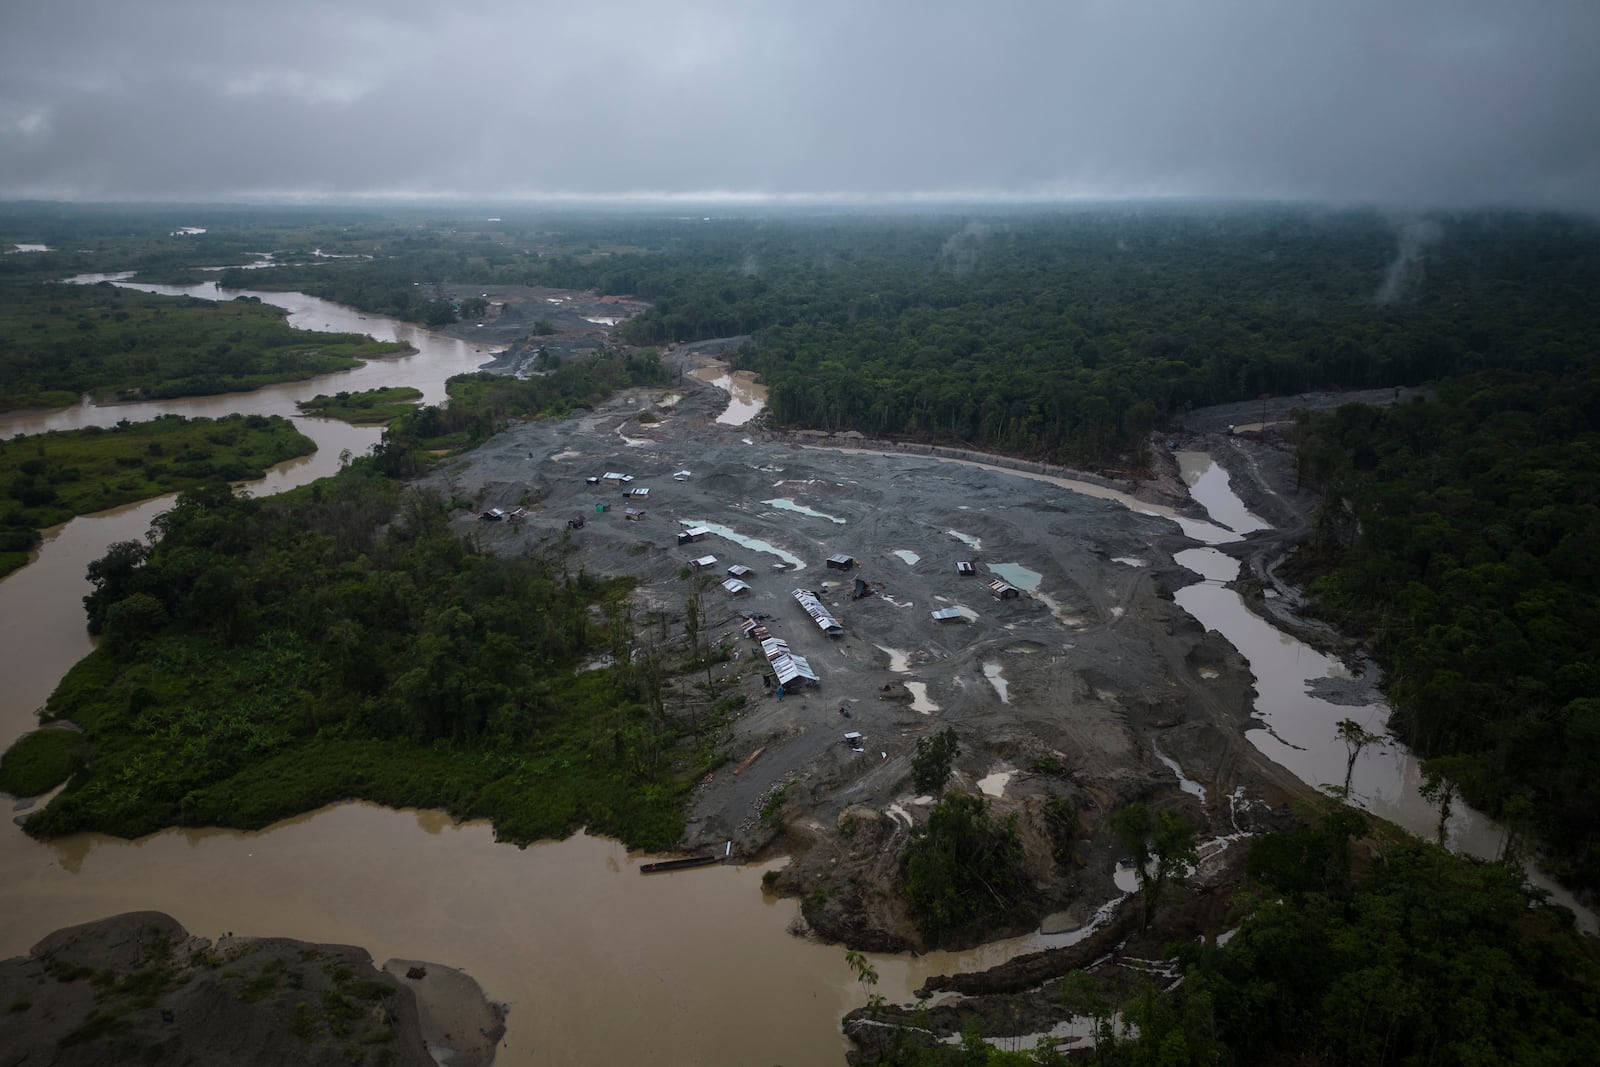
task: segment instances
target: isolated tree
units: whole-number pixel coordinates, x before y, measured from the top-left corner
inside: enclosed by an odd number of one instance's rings
[[[1424,761],[1421,765],[1423,780],[1418,792],[1423,799],[1438,808],[1438,819],[1436,831],[1437,843],[1442,846],[1446,843],[1447,824],[1452,812],[1453,801],[1459,796],[1461,782],[1470,771],[1470,765],[1467,759],[1461,756],[1446,756]]]
[[[700,593],[697,588],[684,600],[684,630],[690,646],[691,662],[698,662],[700,654],[700,643],[702,628],[702,617],[703,603]]]
[[[1534,824],[1535,810],[1531,796],[1525,792],[1520,792],[1507,800],[1501,813],[1501,822],[1505,829],[1500,855],[1499,862],[1509,867],[1521,867],[1526,853]]]
[[[1142,803],[1135,803],[1112,812],[1110,825],[1123,847],[1131,854],[1144,906],[1143,925],[1147,927],[1154,915],[1165,886],[1169,881],[1181,884],[1186,880],[1189,870],[1198,860],[1193,828],[1181,817],[1166,811],[1153,812]]]
[[[879,974],[862,952],[855,950],[848,950],[845,957],[847,965],[856,978],[866,996],[869,1017],[875,1019],[885,1002],[885,997],[875,991],[879,980]]]
[[[1337,736],[1345,743],[1347,750],[1347,763],[1342,796],[1349,798],[1354,766],[1364,748],[1388,740],[1384,734],[1368,732],[1358,723],[1351,719],[1343,719],[1337,723]]]
[[[950,776],[954,760],[959,753],[959,743],[953,728],[948,727],[932,737],[918,739],[912,762],[912,772],[913,784],[918,791],[936,795],[941,794]]]
[[[1085,970],[1073,970],[1058,985],[1059,995],[1063,1005],[1074,1015],[1089,1018],[1093,1024],[1091,1039],[1095,1049],[1114,1049],[1118,1042],[1116,1023],[1120,1004],[1113,1004],[1106,996],[1100,984]]]

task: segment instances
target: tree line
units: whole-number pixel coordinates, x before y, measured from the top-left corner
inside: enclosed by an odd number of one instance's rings
[[[1270,209],[1148,209],[883,217],[839,215],[698,219],[554,217],[427,231],[369,231],[348,246],[374,248],[373,258],[225,274],[223,284],[296,289],[419,322],[438,312],[446,284],[520,284],[637,295],[653,305],[621,328],[630,344],[649,346],[751,334],[738,363],[765,376],[776,423],[956,443],[1041,458],[1107,464],[1138,461],[1147,434],[1194,407],[1303,391],[1409,385],[1490,368],[1561,371],[1585,360],[1593,315],[1588,295],[1600,281],[1600,242],[1592,222],[1512,213],[1437,216],[1432,243],[1404,245],[1392,220],[1373,212]]]

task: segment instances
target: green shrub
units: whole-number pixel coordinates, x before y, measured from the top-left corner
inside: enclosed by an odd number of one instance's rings
[[[946,936],[979,930],[1002,919],[1023,900],[1026,883],[1022,846],[1012,819],[997,823],[988,817],[983,799],[963,793],[952,793],[933,806],[927,823],[915,829],[900,858],[906,897],[921,930],[933,945]]]
[[[75,751],[81,739],[76,732],[59,729],[42,729],[25,735],[0,757],[0,790],[21,797],[37,796],[53,788],[67,779],[73,768]]]

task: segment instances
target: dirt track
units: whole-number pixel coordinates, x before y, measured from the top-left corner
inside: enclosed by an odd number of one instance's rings
[[[717,668],[717,702],[742,692],[747,702],[727,726],[723,747],[731,761],[694,794],[687,845],[749,856],[779,846],[797,855],[783,879],[790,892],[824,890],[831,903],[806,909],[820,933],[876,948],[916,944],[916,935],[890,895],[872,892],[892,875],[893,855],[927,801],[909,796],[910,757],[919,738],[953,725],[962,742],[956,773],[968,789],[995,772],[1015,771],[995,805],[1021,811],[1026,832],[1047,792],[1071,799],[1094,836],[1079,849],[1080,866],[1054,864],[1034,832],[1040,914],[1065,908],[1081,918],[1110,896],[1114,848],[1100,829],[1111,807],[1138,798],[1181,809],[1199,826],[1213,819],[1155,756],[1152,740],[1217,798],[1239,786],[1295,788],[1240,737],[1249,714],[1250,678],[1234,651],[1171,603],[1169,591],[1197,580],[1170,557],[1191,544],[1174,524],[1027,477],[910,455],[859,455],[770,440],[756,430],[716,425],[723,394],[686,376],[670,388],[631,390],[597,411],[566,420],[518,425],[432,477],[437,485],[486,508],[529,508],[522,523],[489,523],[463,511],[456,522],[494,552],[567,545],[576,568],[638,577],[640,611],[660,610],[679,640],[686,602],[699,588],[712,642],[729,641],[737,658]],[[779,700],[761,683],[767,662],[738,629],[737,611],[765,613],[772,633],[809,660],[822,683]],[[1037,588],[1006,602],[990,596],[991,566],[1016,564],[1040,575]],[[845,629],[843,637],[826,637],[789,595],[797,586],[817,591]],[[716,524],[801,561],[777,570],[780,556],[718,536],[679,546],[676,534],[691,524]],[[785,785],[782,841],[758,813],[773,791]],[[732,563],[751,567],[750,593],[735,600],[720,585]],[[629,473],[648,497],[625,500],[619,484],[586,482],[607,472]],[[846,809],[871,831],[843,839],[835,828]],[[954,605],[969,609],[970,621],[936,623],[929,612]],[[852,555],[860,565],[847,573],[823,565],[834,552]],[[691,557],[718,558],[700,577],[683,577]],[[740,775],[731,771],[759,748],[764,753]],[[961,559],[977,563],[977,576],[957,576]],[[870,583],[869,596],[851,598],[857,577]],[[844,742],[845,731],[861,732],[860,753]],[[645,510],[642,522],[623,518],[628,505]]]

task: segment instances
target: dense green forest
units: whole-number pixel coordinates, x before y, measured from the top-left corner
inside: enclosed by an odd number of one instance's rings
[[[315,445],[284,418],[238,415],[216,420],[169,415],[145,422],[0,439],[0,578],[23,565],[43,530],[77,516],[223,480],[233,482],[261,478],[269,466],[315,451]]]
[[[0,289],[0,410],[67,405],[89,392],[118,400],[206,395],[252,389],[272,383],[299,380],[360,365],[361,361],[405,350],[405,344],[377,342],[357,334],[320,334],[291,328],[281,310],[250,299],[220,302],[139,293],[105,284],[85,286],[39,282]]]
[[[628,326],[636,336],[692,334],[708,316],[716,332],[757,326],[739,363],[764,375],[778,423],[963,443],[1018,454],[1101,464],[1135,456],[1149,430],[1194,407],[1312,389],[1410,385],[1485,366],[1561,370],[1586,358],[1595,312],[1590,295],[1600,283],[1600,245],[1594,227],[1548,219],[1482,218],[1453,221],[1419,256],[1414,288],[1398,283],[1388,305],[1375,299],[1396,256],[1394,232],[1371,217],[1315,214],[1141,215],[1113,213],[976,225],[954,235],[907,227],[857,253],[838,252],[836,261],[704,281],[686,296],[674,295]]]
[[[654,305],[622,328],[629,342],[653,345],[751,333],[738,362],[766,377],[775,423],[957,443],[1037,457],[1099,464],[1138,463],[1146,434],[1194,407],[1312,389],[1410,385],[1491,367],[1558,371],[1584,359],[1595,315],[1589,295],[1600,282],[1600,230],[1587,221],[1517,214],[1443,216],[1402,226],[1376,212],[1154,207],[961,216],[741,216],[680,220],[625,215],[602,218],[554,216],[429,227],[393,225],[351,229],[340,251],[374,258],[327,260],[222,275],[224,285],[294,289],[416,321],[453,321],[443,284],[527,284],[639,295]]]
[[[1311,827],[1265,836],[1254,843],[1249,859],[1250,885],[1238,901],[1245,916],[1227,947],[1189,941],[1173,947],[1184,980],[1171,990],[1126,981],[1118,966],[1070,977],[1051,988],[1070,1011],[1095,1019],[1098,1035],[1091,1051],[1071,1060],[1049,1046],[1027,1053],[992,1048],[974,1034],[958,1046],[922,1047],[887,1035],[872,1062],[908,1067],[1090,1063],[1121,1067],[1310,1064],[1357,1067],[1373,1064],[1586,1064],[1600,1061],[1600,970],[1592,945],[1575,936],[1563,911],[1542,906],[1514,869],[1458,856],[1413,839],[1378,847],[1355,843],[1364,831],[1362,818],[1346,808]]]
[[[661,662],[628,658],[635,636],[625,603],[627,582],[568,573],[559,554],[509,559],[475,551],[447,527],[448,501],[409,491],[360,460],[336,478],[263,501],[234,495],[224,486],[190,491],[156,521],[154,543],[120,542],[90,567],[89,626],[104,639],[62,680],[46,711],[83,726],[66,790],[27,822],[29,833],[52,835],[94,829],[131,837],[174,825],[255,826],[351,797],[492,818],[501,837],[524,842],[588,826],[637,846],[667,846],[681,832],[680,795],[704,768],[673,751],[680,728],[663,714]],[[621,666],[584,671],[586,659],[611,654]]]
[[[1600,882],[1600,568],[1600,364],[1550,371],[1494,371],[1440,381],[1430,398],[1385,410],[1355,405],[1300,424],[1301,475],[1328,495],[1316,536],[1298,565],[1321,610],[1352,631],[1369,636],[1390,677],[1391,729],[1425,757],[1460,757],[1441,764],[1471,802],[1536,833],[1563,879],[1592,889]]]

